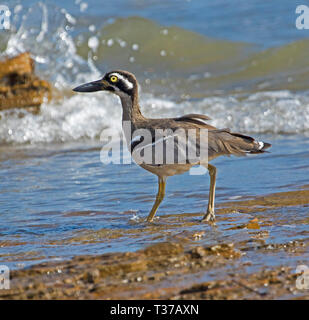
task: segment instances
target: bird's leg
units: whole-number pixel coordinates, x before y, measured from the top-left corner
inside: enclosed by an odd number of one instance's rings
[[[159,177],[158,181],[159,187],[155,202],[147,218],[148,223],[149,222],[152,222],[158,208],[164,197],[165,193],[165,183],[166,185],[165,179],[163,179]]]
[[[210,177],[210,182],[209,199],[207,211],[206,215],[203,217],[202,221],[214,221],[215,219],[214,206],[215,194],[216,178],[216,174],[217,170],[216,167],[210,164],[208,164],[208,168]]]

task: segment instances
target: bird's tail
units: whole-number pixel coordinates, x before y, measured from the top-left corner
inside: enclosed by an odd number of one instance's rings
[[[268,152],[265,150],[271,147],[269,143],[256,140],[252,137],[237,133],[233,133],[226,129],[221,130],[213,130],[208,133],[210,148],[210,153],[214,152],[214,154],[243,156],[247,154],[254,154]]]
[[[243,140],[241,144],[243,148],[243,151],[246,153],[254,154],[268,152],[265,150],[271,147],[271,144],[266,142],[256,140],[253,138],[252,137],[236,133],[231,133],[232,136],[239,138]]]

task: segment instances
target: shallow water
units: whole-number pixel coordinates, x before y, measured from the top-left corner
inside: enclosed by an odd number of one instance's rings
[[[46,260],[62,259],[81,254],[92,254],[116,251],[136,250],[155,241],[173,240],[204,230],[206,234],[198,244],[213,244],[217,242],[237,242],[248,237],[248,231],[228,230],[233,226],[243,223],[249,219],[265,217],[275,226],[277,219],[286,219],[292,228],[293,233],[288,233],[289,228],[280,226],[269,242],[281,243],[303,238],[302,232],[308,228],[297,221],[309,213],[302,207],[291,215],[289,209],[255,214],[234,216],[233,212],[225,216],[218,215],[217,229],[198,223],[206,207],[209,181],[207,175],[193,176],[186,174],[169,178],[167,186],[167,195],[158,212],[158,219],[152,228],[143,221],[150,209],[156,193],[156,178],[135,165],[103,165],[100,161],[100,147],[86,143],[81,146],[75,145],[50,146],[49,148],[2,148],[1,153],[0,174],[2,178],[0,182],[1,215],[0,230],[1,238],[0,261],[14,267],[19,267]],[[272,153],[244,158],[219,158],[212,163],[218,166],[217,195],[217,203],[248,198],[277,192],[295,190],[308,182],[309,175],[308,158],[309,160],[308,141],[300,136],[280,137],[262,136],[263,139],[273,143]]]
[[[111,68],[128,69],[137,75],[140,83],[141,107],[144,114],[149,117],[174,116],[190,113],[202,113],[211,116],[213,125],[252,135],[272,144],[271,153],[243,158],[218,158],[213,163],[218,166],[217,201],[218,205],[231,200],[239,200],[284,191],[297,190],[309,181],[309,102],[308,33],[295,29],[295,4],[290,1],[240,1],[241,5],[232,7],[228,1],[114,1],[98,7],[96,1],[78,1],[72,2],[55,1],[51,4],[42,3],[30,6],[37,1],[11,1],[7,4],[14,13],[11,32],[0,32],[0,46],[2,55],[13,55],[21,51],[30,50],[35,61],[38,74],[50,80],[59,91],[60,98],[43,104],[38,115],[22,110],[0,111],[0,262],[14,268],[20,268],[37,262],[69,258],[75,255],[139,249],[156,241],[174,240],[195,245],[246,241],[252,237],[248,229],[234,228],[256,217],[269,221],[271,227],[261,230],[272,234],[265,240],[272,244],[304,239],[308,232],[307,207],[294,207],[247,214],[230,213],[218,215],[217,228],[199,224],[199,220],[206,208],[209,182],[208,176],[175,176],[168,180],[167,195],[158,212],[154,225],[146,225],[143,220],[149,212],[156,193],[156,178],[135,165],[103,165],[100,161],[101,140],[107,136],[105,129],[120,132],[121,109],[118,98],[102,93],[90,95],[72,94],[71,88],[80,83],[96,79]],[[284,261],[279,258],[262,261],[271,265]],[[192,238],[192,234],[206,231],[199,241]]]

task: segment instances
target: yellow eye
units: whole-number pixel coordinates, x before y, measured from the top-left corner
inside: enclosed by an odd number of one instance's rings
[[[111,76],[110,78],[111,82],[115,83],[115,82],[119,81],[118,80],[117,76]]]

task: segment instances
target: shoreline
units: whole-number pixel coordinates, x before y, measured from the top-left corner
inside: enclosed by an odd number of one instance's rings
[[[42,263],[25,269],[11,270],[11,290],[0,290],[0,299],[196,299],[309,299],[309,291],[296,289],[296,280],[298,276],[295,272],[296,266],[308,260],[309,235],[306,230],[292,241],[282,241],[270,244],[267,240],[269,236],[271,224],[276,227],[266,216],[274,211],[290,209],[307,212],[309,205],[309,185],[301,187],[299,191],[281,192],[249,200],[234,201],[222,203],[218,206],[217,214],[218,220],[226,219],[231,220],[231,211],[233,215],[231,227],[225,230],[243,229],[248,231],[248,238],[232,243],[228,241],[206,246],[196,244],[182,239],[169,242],[159,242],[135,252],[109,253],[93,256],[79,256],[67,261]],[[193,223],[188,214],[161,217],[160,221],[180,218],[186,220],[184,225]],[[244,224],[242,219],[236,218],[255,212],[259,213]],[[207,237],[207,232],[199,231],[193,237],[198,238]],[[288,224],[283,214],[276,224],[281,225]],[[308,224],[308,218],[305,214],[299,223]],[[289,261],[289,265],[277,263],[280,261]]]

